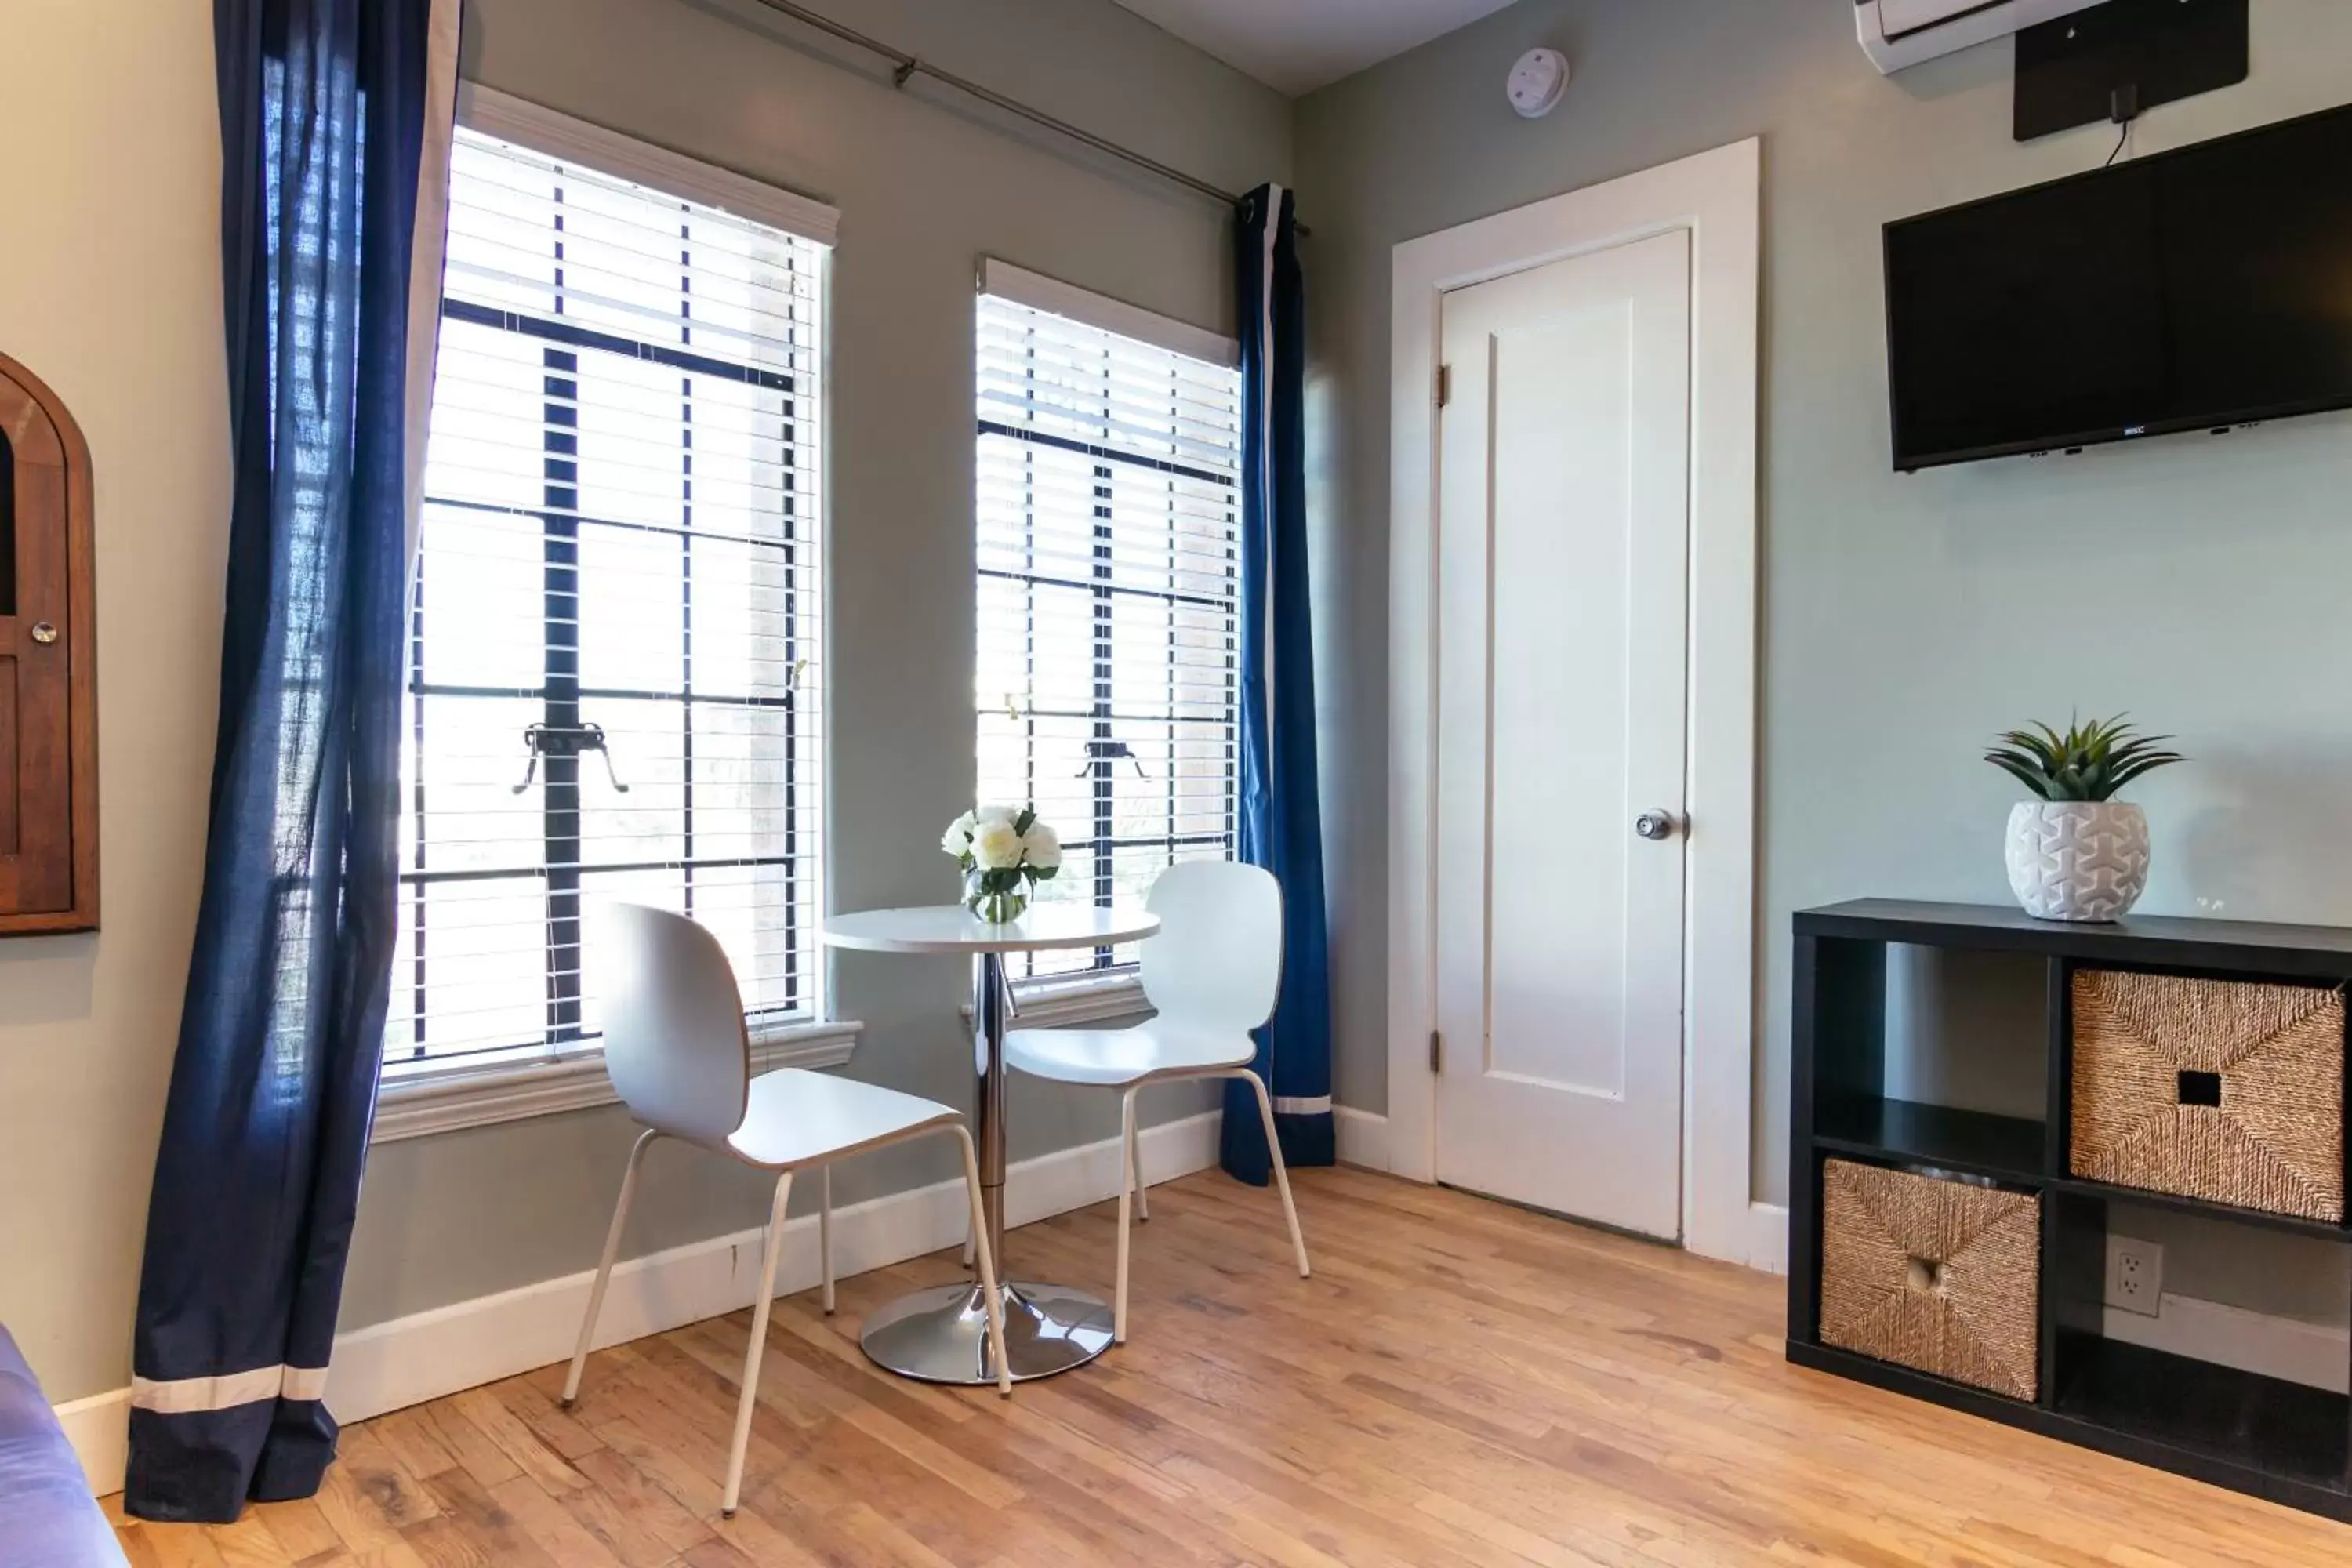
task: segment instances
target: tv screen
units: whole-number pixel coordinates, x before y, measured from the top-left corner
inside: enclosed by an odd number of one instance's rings
[[[1885,247],[1895,468],[1902,470],[2352,406],[2352,108],[2299,119],[1885,226]]]

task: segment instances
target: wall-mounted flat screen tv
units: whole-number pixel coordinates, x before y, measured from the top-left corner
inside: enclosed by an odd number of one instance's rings
[[[1885,226],[1885,251],[1895,468],[1901,470],[2189,430],[2204,430],[2352,406],[2352,107],[2283,122]]]

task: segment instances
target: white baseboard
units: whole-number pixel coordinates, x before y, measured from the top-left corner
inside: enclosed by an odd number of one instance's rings
[[[327,1404],[340,1421],[361,1420],[569,1359],[594,1276],[587,1270],[340,1334],[328,1376]],[[624,1261],[615,1267],[597,1331],[600,1348],[742,1310],[755,1299],[761,1232],[754,1228]],[[835,1209],[834,1237],[836,1276],[844,1278],[962,1243],[968,1212],[961,1182],[957,1179]],[[1029,1223],[1117,1196],[1120,1176],[1120,1142],[1115,1138],[1014,1163],[1007,1172],[1007,1224]],[[97,1496],[122,1488],[130,1391],[125,1387],[56,1408]],[[1209,1111],[1143,1130],[1139,1137],[1146,1181],[1156,1184],[1210,1167],[1217,1159],[1219,1112]],[[813,1214],[790,1221],[776,1284],[781,1296],[818,1284],[817,1221]]]
[[[2217,1302],[2167,1293],[2159,1297],[2159,1313],[2152,1317],[2109,1307],[2104,1311],[2103,1332],[2106,1338],[2341,1394],[2352,1384],[2352,1332],[2341,1324],[2323,1324],[2262,1313]]]
[[[1749,1209],[1748,1253],[1745,1261],[1749,1268],[1777,1275],[1786,1275],[1788,1271],[1788,1212],[1785,1205],[1753,1201]]]
[[[1390,1170],[1387,1117],[1342,1105],[1334,1106],[1336,1153],[1340,1163],[1382,1172]]]
[[[124,1387],[56,1405],[53,1411],[91,1484],[93,1496],[103,1496],[121,1490],[127,1460],[127,1427],[131,1389]]]

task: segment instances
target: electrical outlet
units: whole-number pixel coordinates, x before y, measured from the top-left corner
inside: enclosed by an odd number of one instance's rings
[[[2144,1316],[2158,1316],[2160,1310],[2162,1272],[2162,1247],[2151,1241],[2111,1234],[2106,1238],[2106,1264],[2105,1304]]]

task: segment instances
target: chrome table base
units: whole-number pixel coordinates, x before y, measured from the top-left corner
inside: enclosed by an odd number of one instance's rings
[[[967,1282],[919,1290],[885,1305],[868,1318],[860,1339],[865,1352],[876,1363],[904,1376],[933,1383],[974,1385],[993,1384],[996,1366],[987,1349],[986,1317],[980,1285]],[[1051,1375],[1092,1360],[1112,1343],[1114,1324],[1111,1308],[1096,1296],[1066,1287],[1024,1281],[1003,1287],[1006,1341],[1013,1379],[1019,1382]]]
[[[1009,1013],[1009,994],[999,953],[980,953],[975,963],[972,1028],[976,1099],[973,1124],[989,1242],[1004,1293],[1004,1328],[1012,1376],[1017,1381],[1047,1376],[1092,1361],[1114,1342],[1112,1308],[1094,1295],[1066,1286],[1012,1281],[1003,1241],[1003,1196],[1005,1171],[1003,1035]],[[922,1289],[888,1302],[869,1316],[860,1339],[865,1352],[877,1363],[913,1379],[976,1386],[995,1382],[995,1365],[987,1352],[986,1316],[980,1286],[971,1280]]]

